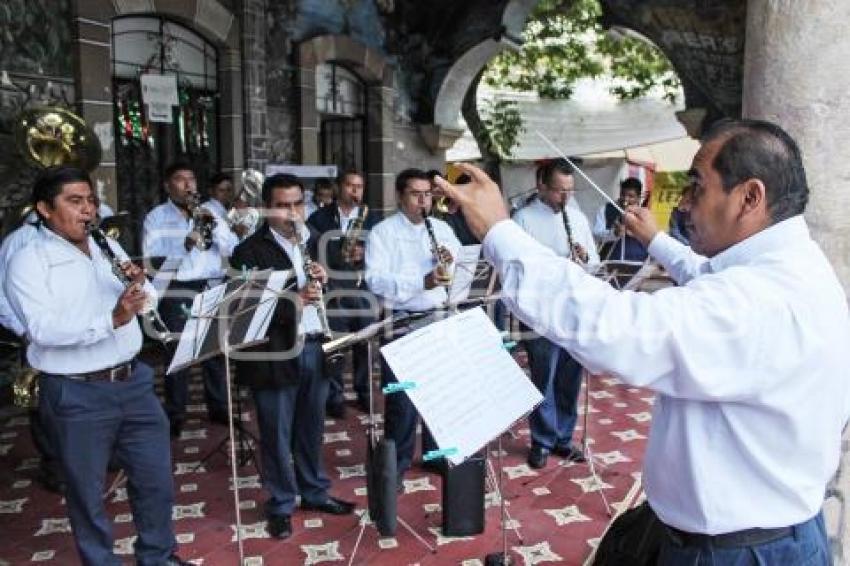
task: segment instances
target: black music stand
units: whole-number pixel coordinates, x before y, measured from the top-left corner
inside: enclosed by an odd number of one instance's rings
[[[232,380],[230,368],[230,356],[232,352],[263,343],[278,299],[284,294],[284,283],[292,277],[292,271],[255,271],[244,271],[242,277],[228,282],[196,295],[186,324],[167,374],[175,372],[217,355],[224,355],[228,416],[228,435],[223,442],[230,440],[231,477],[236,518],[236,536],[241,565],[244,560],[244,553],[237,467],[236,442],[236,429],[244,429],[240,418],[238,426],[234,423],[233,415]]]
[[[397,513],[397,476],[395,443],[391,440],[378,438],[378,425],[374,410],[374,388],[373,377],[374,359],[372,339],[382,332],[390,332],[396,327],[417,322],[429,316],[430,312],[417,312],[404,315],[396,315],[369,325],[361,330],[321,345],[325,356],[337,355],[356,344],[365,341],[367,345],[369,417],[366,430],[367,446],[367,508],[358,520],[359,530],[348,565],[352,566],[367,526],[373,526],[380,536],[393,536],[398,523],[432,553],[436,553],[436,549],[432,546],[404,520]]]

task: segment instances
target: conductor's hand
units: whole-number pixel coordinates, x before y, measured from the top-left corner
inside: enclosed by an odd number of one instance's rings
[[[305,285],[298,293],[302,301],[306,304],[316,303],[322,298],[321,285],[316,281],[312,281]]]
[[[137,283],[133,283],[121,294],[112,312],[113,328],[119,328],[130,321],[143,309],[146,303],[146,295],[141,285]]]
[[[652,240],[659,231],[654,217],[650,210],[642,207],[633,206],[626,209],[623,219],[627,233],[641,242],[647,248]]]
[[[318,263],[313,260],[310,264],[309,271],[308,275],[313,279],[319,281],[324,286],[327,282],[328,278],[327,273],[323,267]]]
[[[476,166],[464,163],[457,163],[456,167],[471,177],[471,181],[464,185],[452,185],[440,176],[435,177],[434,182],[437,188],[435,192],[438,196],[445,195],[460,207],[471,230],[479,240],[483,240],[485,236],[496,223],[509,218],[508,212],[503,198],[497,184],[493,182],[485,172]]]
[[[125,276],[133,282],[143,286],[146,280],[144,270],[135,264],[129,261],[121,263],[120,267]]]

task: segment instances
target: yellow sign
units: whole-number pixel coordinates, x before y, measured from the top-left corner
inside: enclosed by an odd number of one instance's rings
[[[677,206],[683,189],[688,182],[687,173],[682,171],[675,172],[656,172],[654,175],[654,181],[649,206],[659,227],[664,230],[668,229],[671,212]]]

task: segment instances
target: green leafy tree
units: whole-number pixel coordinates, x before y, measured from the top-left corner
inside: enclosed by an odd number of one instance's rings
[[[486,143],[488,151],[503,159],[509,158],[518,143],[519,134],[525,131],[516,101],[506,100],[486,100],[482,109],[482,123],[487,133]]]
[[[531,14],[523,35],[524,42],[521,50],[502,53],[489,64],[483,76],[484,83],[492,87],[535,92],[543,98],[566,99],[571,97],[575,82],[583,78],[613,78],[612,94],[622,99],[632,99],[642,97],[656,87],[661,88],[666,98],[674,100],[681,86],[667,59],[657,48],[641,40],[630,37],[614,39],[604,31],[599,23],[602,11],[598,0],[541,0]]]

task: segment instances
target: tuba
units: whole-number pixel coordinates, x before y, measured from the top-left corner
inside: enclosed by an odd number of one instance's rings
[[[44,168],[67,165],[90,171],[98,165],[101,157],[101,147],[97,137],[81,117],[64,108],[48,106],[25,109],[15,118],[15,141],[20,152],[29,163],[38,168]],[[38,402],[38,370],[25,365],[17,371],[13,379],[13,401],[16,406],[30,408],[36,407]]]
[[[239,191],[234,198],[234,203],[247,197],[255,203],[262,193],[262,186],[264,182],[264,175],[255,169],[244,169],[241,175],[241,186]],[[232,229],[237,226],[244,226],[248,233],[254,232],[260,220],[260,212],[255,208],[250,206],[239,208],[234,205],[228,212],[226,218],[229,225]]]

